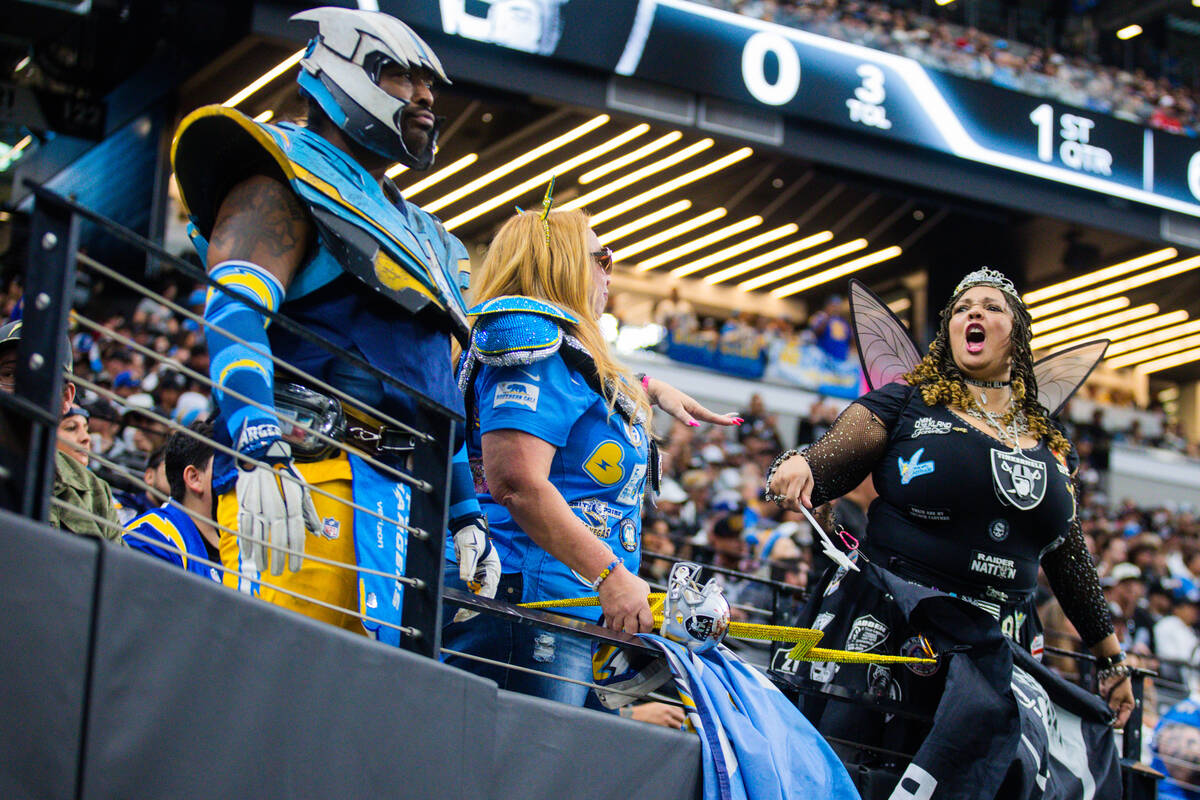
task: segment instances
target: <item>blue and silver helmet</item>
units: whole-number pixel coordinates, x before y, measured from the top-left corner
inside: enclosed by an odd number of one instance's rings
[[[334,7],[320,7],[292,15],[291,20],[317,23],[318,31],[300,62],[299,85],[339,128],[356,142],[383,157],[393,159],[415,170],[425,170],[432,164],[440,120],[431,133],[429,144],[423,153],[410,153],[401,134],[401,116],[408,102],[390,95],[378,85],[379,72],[389,63],[411,70],[429,70],[440,82],[450,83],[436,55],[414,31],[398,19],[384,13]]]

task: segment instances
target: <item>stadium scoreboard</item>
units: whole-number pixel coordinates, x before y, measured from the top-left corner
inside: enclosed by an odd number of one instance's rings
[[[1200,142],[1052,100],[931,69],[910,58],[682,0],[528,0],[519,3],[440,0],[439,4],[381,0],[380,6],[415,25],[534,54],[575,62],[629,77],[665,84],[772,110],[788,117],[810,120],[1017,173],[1192,216],[1200,216]]]

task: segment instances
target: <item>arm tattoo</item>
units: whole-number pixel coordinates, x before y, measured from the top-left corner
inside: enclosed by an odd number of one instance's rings
[[[304,257],[310,225],[306,211],[292,190],[277,180],[257,175],[234,187],[222,202],[210,244],[212,255],[220,260],[232,258],[249,260],[270,270],[286,282]]]

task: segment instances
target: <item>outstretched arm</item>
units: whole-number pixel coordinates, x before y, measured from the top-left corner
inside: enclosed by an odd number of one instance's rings
[[[787,509],[813,508],[841,496],[855,487],[871,473],[886,451],[888,439],[888,429],[871,411],[859,403],[852,403],[837,419],[825,435],[803,452],[789,451],[780,456],[768,477],[767,490],[771,498]]]
[[[741,425],[743,420],[735,414],[720,414],[710,411],[689,395],[660,380],[644,376],[642,381],[651,403],[658,406],[678,420],[691,427],[697,427],[702,421],[720,425]]]

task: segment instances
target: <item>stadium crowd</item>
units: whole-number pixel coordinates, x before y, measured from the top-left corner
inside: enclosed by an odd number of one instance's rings
[[[700,0],[707,5],[908,57],[932,68],[1037,96],[1047,97],[1082,108],[1173,133],[1195,137],[1200,131],[1200,112],[1195,88],[1167,77],[1156,77],[1139,68],[1131,71],[1104,64],[1085,54],[1097,33],[1083,24],[1064,38],[1058,49],[1013,41],[1001,35],[927,16],[900,3],[840,2],[833,0],[800,0],[793,2],[770,0]]]

